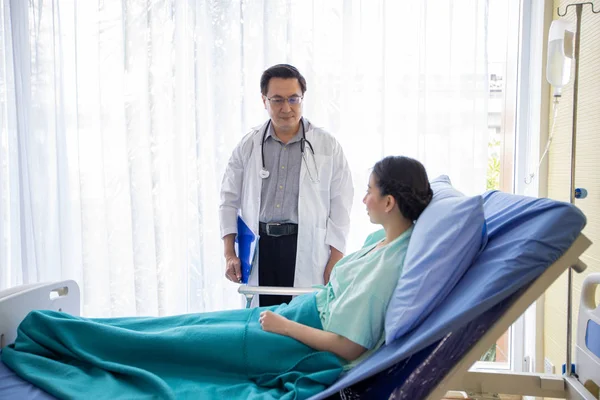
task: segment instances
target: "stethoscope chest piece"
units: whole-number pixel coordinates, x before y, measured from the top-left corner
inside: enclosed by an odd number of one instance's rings
[[[265,179],[269,177],[270,173],[269,171],[263,168],[259,171],[259,176],[263,179]]]

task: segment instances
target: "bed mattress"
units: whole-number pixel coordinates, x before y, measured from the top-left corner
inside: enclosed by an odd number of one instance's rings
[[[0,399],[13,400],[56,400],[56,398],[47,393],[19,377],[0,360]]]

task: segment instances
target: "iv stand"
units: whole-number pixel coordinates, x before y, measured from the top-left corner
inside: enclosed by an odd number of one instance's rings
[[[581,3],[575,3],[567,5],[563,13],[560,12],[560,8],[557,9],[557,14],[561,17],[566,16],[570,7],[576,7],[576,24],[575,49],[575,72],[573,94],[572,129],[571,144],[572,142],[571,157],[570,197],[570,203],[574,205],[575,199],[580,197],[576,194],[575,181],[576,134],[577,130],[578,87],[579,69],[580,64],[579,60],[581,32],[581,18],[584,5],[590,5],[594,14],[600,13],[600,10],[596,11],[592,2],[583,2]],[[572,362],[572,279],[573,269],[571,266],[568,270],[567,317],[567,337],[566,360],[565,373],[567,377],[573,375]]]

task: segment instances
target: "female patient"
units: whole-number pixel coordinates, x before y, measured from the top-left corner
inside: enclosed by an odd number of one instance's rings
[[[20,376],[59,398],[130,399],[135,398],[200,399],[248,399],[253,398],[304,399],[318,393],[334,382],[345,368],[349,368],[383,343],[386,309],[401,272],[413,224],[431,200],[432,194],[424,167],[418,161],[405,157],[386,157],[374,166],[363,201],[372,222],[383,226],[386,238],[342,259],[335,266],[329,283],[316,293],[296,297],[288,304],[266,308],[235,310],[157,318],[140,318],[88,319],[50,311],[33,311],[21,323],[15,343],[2,349],[2,361]]]
[[[315,297],[323,329],[314,329],[290,320],[270,310],[261,312],[260,321],[264,330],[291,337],[315,349],[333,353],[347,361],[353,361],[367,351],[380,346],[384,338],[384,319],[389,301],[400,275],[413,224],[431,200],[432,194],[425,169],[418,161],[405,157],[387,157],[376,164],[370,177],[364,200],[371,223],[382,225],[385,231],[385,239],[378,243],[364,248],[340,260],[335,266],[329,283]]]

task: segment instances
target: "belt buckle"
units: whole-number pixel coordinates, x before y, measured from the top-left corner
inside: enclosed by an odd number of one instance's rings
[[[279,223],[267,223],[266,226],[266,231],[268,236],[275,237],[280,237],[284,235],[282,234],[277,234],[271,233],[271,227],[276,226],[280,226],[283,224]]]

